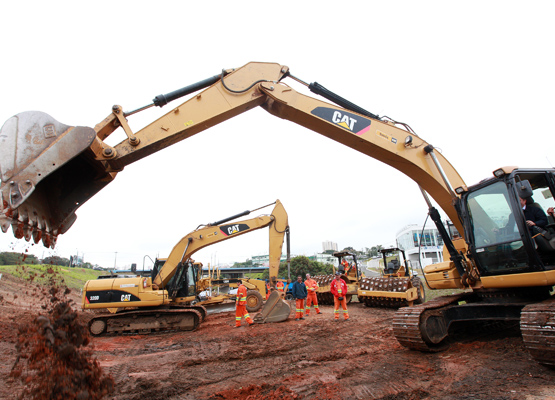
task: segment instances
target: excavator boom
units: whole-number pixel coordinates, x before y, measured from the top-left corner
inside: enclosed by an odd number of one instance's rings
[[[113,180],[124,167],[149,155],[246,111],[259,106],[276,116],[290,120],[394,167],[410,177],[432,196],[462,233],[462,226],[452,204],[456,197],[452,189],[464,185],[463,180],[445,158],[415,134],[395,126],[394,122],[381,120],[376,116],[334,95],[317,84],[308,85],[310,89],[344,105],[356,108],[357,113],[298,93],[282,81],[291,75],[288,67],[273,63],[260,63],[252,62],[236,70],[224,71],[218,79],[214,77],[180,90],[155,98],[152,105],[161,105],[182,95],[210,84],[207,88],[136,133],[129,128],[126,118],[135,112],[125,113],[120,106],[114,106],[110,115],[92,129],[83,127],[67,127],[44,113],[20,113],[6,122],[0,132],[0,170],[2,178],[0,210],[0,225],[5,233],[11,227],[16,237],[43,241],[44,245],[54,247],[57,236],[67,231],[76,218],[75,210]],[[119,126],[126,132],[127,139],[112,147],[104,141]],[[75,143],[75,147],[66,147],[64,143]]]
[[[262,215],[252,219],[230,222],[240,215],[248,215],[251,211],[245,212],[223,220],[200,227],[182,238],[173,248],[164,265],[153,279],[153,283],[160,288],[164,288],[174,275],[179,265],[187,262],[195,252],[207,246],[269,226],[270,278],[275,284],[278,272],[284,238],[288,230],[288,216],[282,203],[276,199],[275,206],[270,215]]]

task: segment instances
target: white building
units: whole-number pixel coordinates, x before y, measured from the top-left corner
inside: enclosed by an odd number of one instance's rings
[[[322,241],[323,251],[324,252],[331,250],[335,252],[339,250],[338,249],[337,243],[329,241],[324,241],[323,243]]]
[[[435,263],[443,261],[443,241],[438,231],[435,227],[431,228],[427,228],[422,231],[422,225],[411,224],[406,226],[396,234],[397,247],[404,250],[408,259],[409,259],[414,267],[420,269],[419,251],[422,262],[422,267]]]
[[[251,257],[253,266],[265,266],[269,265],[269,255],[257,255]],[[287,256],[283,254],[282,254],[280,258],[280,262],[284,262],[287,260]]]
[[[338,265],[338,261],[337,257],[332,256],[334,255],[323,253],[317,253],[312,256],[308,256],[309,259],[315,261],[320,262],[326,264],[331,264],[337,267]]]

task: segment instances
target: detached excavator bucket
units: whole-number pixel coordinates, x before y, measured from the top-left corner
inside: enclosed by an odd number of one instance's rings
[[[288,319],[291,311],[289,304],[282,300],[282,296],[280,292],[276,291],[273,291],[260,312],[261,313],[256,314],[253,320],[256,323],[263,323],[282,322]]]
[[[25,238],[28,242],[32,237],[36,244],[42,239],[44,246],[54,248],[57,236],[67,231],[76,219],[75,210],[112,180],[116,174],[107,172],[104,163],[94,159],[94,153],[89,150],[96,137],[95,129],[85,127],[73,127],[60,123],[46,113],[34,111],[17,114],[11,118],[0,128],[0,227],[5,233],[11,225],[15,238]]]

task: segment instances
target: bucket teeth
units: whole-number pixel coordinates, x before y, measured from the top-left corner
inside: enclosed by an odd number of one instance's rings
[[[40,218],[36,210],[31,210],[27,207],[20,207],[16,210],[11,210],[3,207],[0,216],[0,228],[5,234],[11,226],[15,238],[20,239],[24,239],[29,242],[31,238],[36,245],[42,240],[43,246],[54,248],[57,237],[57,232],[51,230],[50,226],[45,219]]]
[[[0,227],[3,233],[6,233],[10,226],[11,226],[11,222],[10,219],[9,219],[3,215],[0,215]]]

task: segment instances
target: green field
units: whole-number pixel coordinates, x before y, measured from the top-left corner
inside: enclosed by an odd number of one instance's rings
[[[78,268],[71,268],[63,266],[57,266],[41,264],[26,264],[24,265],[4,265],[0,266],[0,273],[6,273],[18,278],[35,282],[39,284],[48,284],[51,279],[57,284],[64,283],[69,288],[78,291],[82,289],[87,280],[97,279],[98,276],[107,274],[107,271],[98,271],[90,269]]]

